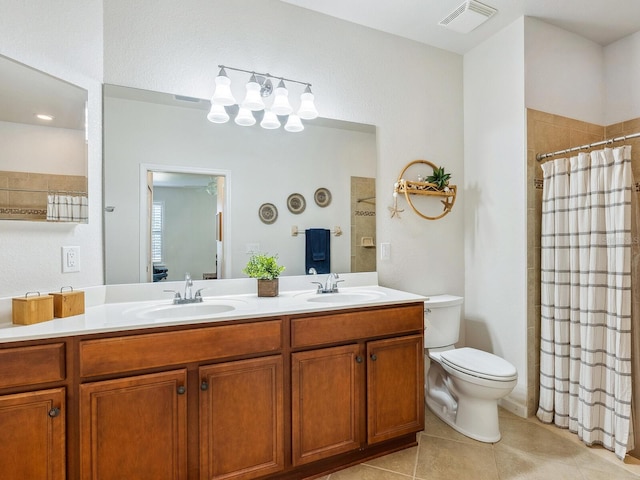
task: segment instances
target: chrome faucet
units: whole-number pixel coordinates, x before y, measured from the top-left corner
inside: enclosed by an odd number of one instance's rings
[[[317,285],[318,285],[316,293],[320,294],[323,293],[337,293],[338,291],[337,283],[344,281],[339,279],[339,275],[335,273],[330,273],[327,278],[324,285],[320,282],[310,282]]]
[[[193,282],[191,278],[190,272],[186,272],[188,273],[185,273],[185,287],[184,300],[189,300],[193,298],[192,292]]]
[[[192,291],[193,283],[189,272],[185,273],[185,286],[184,297],[181,296],[180,292],[173,290],[163,290],[166,292],[170,292],[174,293],[173,304],[180,304],[201,303],[203,300],[201,294],[202,289],[197,290],[194,296]]]

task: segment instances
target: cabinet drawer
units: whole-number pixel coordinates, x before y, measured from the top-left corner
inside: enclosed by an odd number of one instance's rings
[[[0,350],[0,388],[16,386],[23,386],[65,380],[65,346],[63,342],[45,345],[10,348]]]
[[[420,303],[412,305],[377,309],[370,311],[363,311],[343,313],[337,313],[293,318],[291,322],[291,340],[293,348],[356,340],[366,338],[418,331],[423,329],[424,304]]]
[[[181,364],[255,353],[272,352],[282,348],[282,331],[281,320],[274,320],[243,324],[218,326],[197,329],[82,341],[80,345],[80,374],[84,377],[145,369],[177,364]]]

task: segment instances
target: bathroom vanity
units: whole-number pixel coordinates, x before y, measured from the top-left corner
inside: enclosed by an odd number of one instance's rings
[[[50,325],[0,328],[0,440],[3,446],[2,472],[10,478],[87,479],[296,479],[317,476],[416,444],[416,433],[424,428],[423,351],[423,297],[375,286],[364,289],[344,289],[344,296],[320,301],[309,292],[285,292],[275,299],[259,299],[252,295],[227,296],[225,301],[239,307],[198,317],[192,310],[190,320],[181,320],[164,300],[161,309],[147,302],[125,302],[88,308],[85,315],[54,320]],[[203,304],[221,304],[222,299],[208,296]]]

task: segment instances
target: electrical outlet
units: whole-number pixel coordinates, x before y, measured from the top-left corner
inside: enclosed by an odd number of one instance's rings
[[[67,246],[62,248],[62,273],[80,272],[80,246]]]

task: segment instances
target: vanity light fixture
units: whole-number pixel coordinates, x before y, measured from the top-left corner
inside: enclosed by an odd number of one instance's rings
[[[299,132],[305,130],[301,120],[311,120],[318,117],[318,113],[314,103],[314,97],[309,83],[272,75],[268,73],[260,73],[243,69],[219,65],[220,71],[215,80],[215,90],[211,100],[211,110],[207,116],[208,120],[214,123],[225,123],[230,119],[230,115],[235,115],[234,122],[242,126],[252,126],[261,118],[260,125],[266,129],[277,129],[285,122],[285,130],[289,132]],[[237,102],[231,91],[231,82],[225,70],[249,73],[250,77],[245,86],[245,97],[241,102]],[[284,82],[302,85],[306,87],[300,97],[299,110],[295,113],[289,99],[289,90]],[[273,100],[270,106],[266,105],[264,99],[268,98],[274,92]],[[263,115],[257,115],[257,120],[254,112],[264,111]],[[272,88],[275,80],[279,81],[276,88]]]
[[[215,80],[216,88],[213,96],[211,100],[212,105],[223,106],[230,106],[237,103],[231,91],[230,86],[231,82],[226,73],[225,69],[221,66],[219,73]]]

